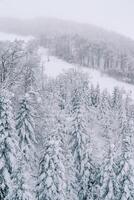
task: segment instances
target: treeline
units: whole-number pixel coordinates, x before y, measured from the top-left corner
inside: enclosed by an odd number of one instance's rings
[[[23,62],[26,60],[21,60],[24,65],[30,68],[31,73],[22,73],[23,80],[33,80],[24,85],[25,81],[16,80],[14,86],[6,87],[5,82],[1,83],[0,98],[0,199],[5,200],[73,200],[119,200],[134,199],[134,172],[133,168],[134,152],[133,142],[134,138],[133,134],[134,126],[134,106],[132,101],[129,97],[125,97],[122,92],[116,87],[110,95],[107,90],[101,91],[98,85],[93,86],[87,76],[83,73],[76,70],[72,70],[60,75],[55,79],[50,79],[46,77],[42,85],[37,78],[40,74],[40,66],[36,61],[36,69],[32,63],[35,57],[37,51],[33,52],[29,48],[25,46],[25,51],[30,52],[29,62]],[[18,65],[16,65],[16,70],[19,70]],[[6,83],[11,83],[7,79]]]
[[[134,48],[129,45],[131,44],[123,44],[121,45],[120,41],[116,41],[114,44],[114,38],[113,41],[112,41],[98,38],[98,41],[97,39],[87,38],[81,37],[78,33],[78,35],[65,34],[63,35],[50,36],[46,35],[40,37],[40,44],[49,49],[50,53],[51,54],[56,56],[68,62],[75,63],[84,66],[101,70],[103,72],[105,72],[112,76],[125,81],[133,83],[134,71],[134,58],[133,60],[134,54]]]

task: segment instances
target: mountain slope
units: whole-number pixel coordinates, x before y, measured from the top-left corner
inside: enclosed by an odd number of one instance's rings
[[[128,94],[129,95],[134,99],[134,85],[130,84],[121,81],[115,80],[117,79],[112,78],[105,74],[105,75],[100,72],[99,71],[99,70],[84,68],[86,67],[79,67],[78,65],[70,64],[64,61],[53,56],[50,56],[48,60],[48,56],[46,52],[46,49],[40,47],[39,54],[41,57],[41,65],[45,66],[44,67],[44,72],[48,77],[55,78],[60,74],[66,72],[70,69],[74,69],[75,68],[80,71],[85,73],[88,74],[89,78],[89,83],[91,83],[95,85],[99,84],[101,90],[107,89],[110,93],[112,93],[115,86],[122,90],[124,94]]]
[[[56,35],[73,34],[77,34],[88,39],[98,40],[105,41],[109,41],[109,43],[113,43],[113,42],[118,45],[124,46],[124,48],[129,46],[133,48],[134,48],[134,41],[124,36],[111,31],[108,31],[102,28],[92,25],[65,20],[58,19],[52,18],[41,18],[25,19],[5,18],[0,18],[0,31],[3,32],[14,33],[24,35],[32,35],[36,36],[48,34],[51,35],[55,34]]]
[[[49,49],[51,55],[55,56],[70,63],[74,63],[78,65],[85,66],[89,68],[93,68],[105,73],[120,80],[134,84],[134,41],[128,38],[123,36],[103,29],[92,25],[85,24],[62,20],[49,18],[40,18],[23,20],[21,19],[16,19],[0,18],[0,31],[22,35],[31,35],[35,37],[42,46]]]

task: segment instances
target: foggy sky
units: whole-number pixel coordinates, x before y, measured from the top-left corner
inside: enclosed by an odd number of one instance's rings
[[[54,17],[62,19],[67,19],[79,22],[82,22],[97,25],[106,29],[115,31],[130,37],[134,39],[134,0],[0,0],[0,17],[8,17],[23,18],[46,17]]]

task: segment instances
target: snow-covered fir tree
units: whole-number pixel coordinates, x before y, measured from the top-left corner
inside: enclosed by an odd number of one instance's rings
[[[100,89],[98,84],[96,87],[95,89],[93,84],[91,84],[90,91],[90,96],[92,105],[96,107],[99,105],[100,99]]]
[[[124,111],[122,132],[121,139],[122,137],[121,146],[121,153],[118,157],[118,159],[116,165],[117,170],[116,171],[117,178],[118,188],[117,200],[130,200],[134,199],[134,174],[132,158],[132,139],[134,124],[134,122],[130,113],[127,112],[131,111],[129,109],[129,105],[127,105],[126,104],[125,109],[128,109],[126,113],[126,110]],[[130,115],[130,116],[128,115],[129,113]]]
[[[66,158],[65,162],[66,176],[66,199],[69,200],[77,200],[78,198],[78,192],[77,183],[76,185],[77,181],[75,171],[74,159],[73,158],[72,154],[70,150],[66,148],[65,158]],[[68,147],[68,142],[67,145]]]
[[[104,159],[104,160],[101,170],[101,180],[100,195],[100,199],[103,200],[115,200],[117,196],[118,192],[117,181],[117,179],[114,168],[115,162],[114,157],[113,153],[114,155],[114,146],[112,149],[112,146],[109,150],[108,154]]]
[[[105,142],[105,155],[102,163],[101,174],[101,180],[100,195],[100,199],[107,200],[112,200],[116,199],[117,187],[116,175],[114,170],[115,160],[115,156],[117,152],[117,144],[114,143],[114,139],[112,139],[116,136],[116,132],[117,130],[115,126],[116,121],[115,120],[116,114],[115,116],[112,114],[115,114],[112,109],[111,104],[111,98],[107,91],[104,91],[101,95],[101,101],[99,107],[99,117],[98,115],[100,122],[100,129],[103,139]]]
[[[16,120],[16,129],[18,134],[19,140],[19,144],[20,148],[23,153],[24,156],[26,160],[31,160],[29,159],[34,158],[35,148],[36,140],[34,128],[35,128],[35,125],[33,117],[33,109],[30,102],[30,98],[28,94],[26,94],[26,96],[21,100],[20,105],[18,112],[18,114]]]
[[[35,127],[33,116],[34,113],[32,108],[30,96],[27,93],[26,96],[21,100],[19,109],[18,114],[16,120],[16,128],[19,140],[19,143],[21,159],[19,159],[19,167],[17,172],[19,177],[20,178],[16,178],[16,182],[18,182],[18,186],[16,189],[16,193],[20,194],[19,195],[18,199],[19,198],[31,200],[34,199],[35,185],[36,179],[35,181],[36,173],[36,159],[37,161],[36,146]],[[30,182],[28,185],[28,181]]]
[[[77,190],[75,173],[74,166],[73,157],[70,149],[68,148],[69,144],[69,126],[70,120],[69,122],[70,117],[69,116],[70,108],[69,104],[70,100],[70,84],[68,81],[69,78],[70,80],[70,75],[72,75],[72,71],[71,71],[65,75],[61,76],[56,80],[56,85],[55,83],[56,88],[55,93],[55,100],[57,101],[54,103],[58,105],[60,121],[60,132],[62,133],[61,135],[63,139],[63,145],[64,160],[65,172],[66,190],[66,200],[72,200],[72,198],[75,200],[77,200]],[[72,86],[73,88],[73,85]]]
[[[64,178],[63,178],[65,174],[64,167],[62,160],[64,158],[61,158],[60,154],[62,154],[62,149],[61,149],[59,141],[54,138],[50,138],[49,142],[47,139],[47,143],[48,143],[45,149],[44,150],[43,155],[40,161],[39,166],[39,171],[37,189],[37,199],[42,200],[44,199],[49,200],[49,199],[52,200],[62,199],[60,200],[66,199],[65,196],[65,182]]]
[[[13,182],[13,174],[15,173],[15,169],[17,168],[17,143],[16,131],[15,133],[13,114],[12,111],[12,107],[10,97],[12,96],[9,92],[5,91],[1,91],[0,100],[0,199],[3,200],[7,198],[7,199],[11,199],[11,196],[14,185]]]
[[[112,120],[111,121],[112,112],[110,102],[110,96],[107,90],[106,90],[104,91],[103,91],[101,95],[101,99],[98,110],[97,115],[98,115],[97,117],[100,129],[100,132],[102,136],[106,142],[107,143],[108,141],[108,148],[106,149],[109,149],[109,136],[111,139],[112,130],[111,132]]]
[[[33,191],[31,186],[31,182],[32,180],[28,169],[26,164],[25,163],[25,159],[21,157],[23,156],[20,151],[18,162],[18,166],[14,174],[13,175],[13,179],[14,187],[10,198],[13,200],[33,200],[34,198]]]
[[[84,159],[82,164],[83,166],[82,165],[83,170],[81,170],[82,172],[81,177],[80,184],[79,199],[86,200],[95,200],[99,199],[99,175],[98,170],[96,166],[97,166],[97,164],[93,162],[93,161],[89,155],[90,154],[86,154],[84,155],[88,157]]]
[[[119,90],[119,88],[115,87],[112,94],[111,101],[111,106],[116,109],[119,109],[120,105],[121,107],[122,101],[122,91]]]
[[[42,151],[42,155],[40,160],[39,167],[38,179],[37,188],[37,195],[36,195],[38,200],[45,200],[43,199],[50,200],[66,200],[66,178],[65,164],[64,145],[63,141],[64,135],[62,135],[64,130],[63,129],[61,121],[57,110],[57,112],[56,113],[54,107],[53,109],[49,114],[51,115],[49,119],[48,123],[50,127],[49,129],[49,133],[45,133],[45,143]]]
[[[91,169],[91,165],[90,160],[87,153],[87,148],[90,148],[89,142],[90,138],[87,128],[87,122],[88,124],[85,106],[83,99],[83,91],[85,91],[81,88],[78,88],[76,87],[73,92],[72,95],[72,99],[71,104],[72,108],[70,122],[70,141],[69,145],[74,159],[74,163],[75,169],[76,183],[78,190],[78,198],[81,199],[87,198],[87,187],[91,187],[89,185],[89,181],[91,177],[88,177],[88,175],[91,175],[93,173],[89,170]],[[83,176],[84,178],[84,175],[87,176],[86,179],[82,179]],[[88,144],[89,146],[86,145]],[[86,184],[86,189],[85,187]]]

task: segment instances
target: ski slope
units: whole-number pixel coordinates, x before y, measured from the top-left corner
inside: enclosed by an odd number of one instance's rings
[[[70,69],[73,68],[79,68],[80,71],[84,72],[89,75],[89,81],[95,85],[99,84],[101,90],[107,89],[110,93],[112,92],[114,87],[117,87],[121,89],[124,93],[130,95],[134,100],[134,85],[116,80],[117,79],[112,78],[105,74],[103,74],[97,70],[83,67],[72,64],[70,64],[64,61],[50,55],[48,60],[48,54],[46,49],[40,48],[39,53],[41,57],[41,62],[44,67],[44,71],[49,77],[54,78],[60,74],[61,73],[65,72]]]

